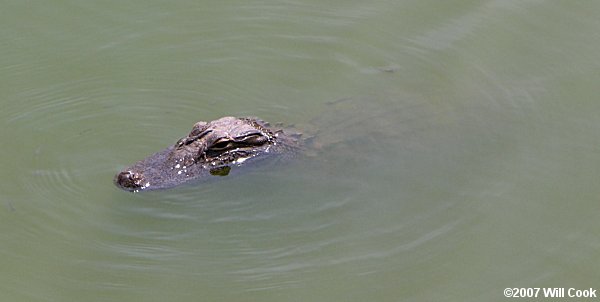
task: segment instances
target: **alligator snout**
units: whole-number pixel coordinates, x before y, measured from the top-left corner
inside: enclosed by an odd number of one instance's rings
[[[136,173],[132,171],[123,171],[118,174],[115,179],[115,183],[122,188],[128,190],[138,190],[144,187],[144,182],[143,184],[144,178],[141,173]]]

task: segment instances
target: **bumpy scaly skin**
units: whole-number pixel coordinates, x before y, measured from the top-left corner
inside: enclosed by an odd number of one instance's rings
[[[227,175],[231,169],[268,156],[283,154],[298,147],[298,140],[296,136],[286,134],[280,129],[271,128],[268,123],[254,118],[224,117],[210,122],[197,122],[187,136],[180,139],[173,145],[140,161],[118,173],[115,177],[115,184],[124,190],[135,191],[161,189],[173,187],[198,178],[214,175]]]

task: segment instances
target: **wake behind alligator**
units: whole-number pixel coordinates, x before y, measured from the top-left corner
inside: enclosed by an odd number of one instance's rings
[[[210,122],[201,121],[196,123],[188,135],[180,139],[173,145],[144,159],[125,169],[116,175],[114,180],[116,185],[125,190],[136,192],[144,190],[166,189],[204,177],[228,175],[231,170],[255,161],[291,152],[299,147],[299,135],[287,133],[259,119],[252,118],[223,117]]]

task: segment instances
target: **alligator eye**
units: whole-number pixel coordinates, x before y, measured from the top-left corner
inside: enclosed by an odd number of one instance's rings
[[[253,134],[239,139],[240,142],[244,144],[251,145],[261,145],[267,142],[268,140],[269,139],[265,136],[260,134]]]
[[[222,140],[220,141],[219,141],[210,146],[209,149],[216,151],[219,151],[229,149],[232,147],[233,147],[233,142],[229,140]]]

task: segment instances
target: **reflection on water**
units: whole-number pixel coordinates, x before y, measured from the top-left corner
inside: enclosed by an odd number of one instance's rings
[[[482,4],[372,3],[263,2],[198,4],[181,1],[171,6],[145,2],[86,4],[67,1],[50,7],[22,2],[7,3],[0,14],[3,20],[0,93],[3,151],[0,190],[0,268],[0,298],[12,301],[46,300],[53,301],[183,301],[212,300],[295,301],[500,300],[505,287],[598,287],[597,230],[598,120],[596,56],[598,45],[596,4],[524,3],[512,1],[493,1]],[[260,167],[243,174],[171,190],[131,194],[118,190],[111,179],[124,166],[172,144],[198,120],[211,120],[226,115],[255,116],[297,127],[309,141],[305,150],[287,163]]]

